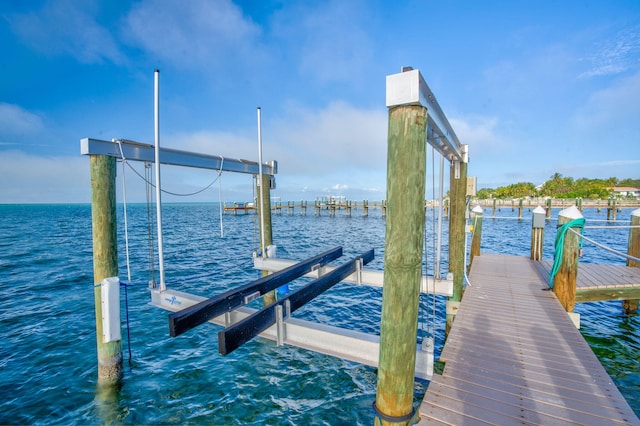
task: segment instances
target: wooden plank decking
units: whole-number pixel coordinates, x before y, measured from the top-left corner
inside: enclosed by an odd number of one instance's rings
[[[621,265],[591,264],[585,263],[579,263],[576,287],[576,302],[587,302],[611,300],[640,299],[640,268],[634,268]],[[547,283],[549,279],[549,273],[553,265],[553,261],[547,260],[535,264]]]
[[[465,425],[470,424],[529,424],[562,425],[572,424],[613,425],[629,424],[640,425],[640,421],[618,390],[564,310],[533,263],[529,258],[487,254],[474,258],[470,276],[471,286],[467,288],[440,359],[446,364],[442,375],[434,375],[420,408],[420,425],[433,424]]]

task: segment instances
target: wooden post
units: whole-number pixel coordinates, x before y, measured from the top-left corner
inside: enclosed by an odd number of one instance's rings
[[[369,208],[368,204],[368,200],[364,200],[363,203],[363,216],[368,217],[368,208]]]
[[[495,217],[496,209],[496,203],[497,199],[494,198],[493,200],[492,217],[496,218]]]
[[[536,261],[541,261],[543,256],[544,239],[545,217],[545,210],[540,205],[533,210],[532,219],[532,227],[531,244],[530,259]]]
[[[548,220],[551,216],[552,204],[552,199],[550,198],[549,197],[546,201],[546,217]]]
[[[419,296],[419,288],[422,272],[424,228],[424,203],[426,167],[426,137],[427,109],[421,106],[400,106],[389,109],[387,169],[387,220],[385,236],[384,275],[380,337],[380,350],[376,399],[375,403],[378,411],[388,416],[398,417],[412,414],[413,401]],[[391,423],[377,417],[376,424],[405,424],[409,422]]]
[[[519,200],[518,214],[518,218],[521,219],[522,219],[523,207],[523,200],[521,197]]]
[[[450,176],[450,206],[449,229],[449,272],[453,273],[453,295],[447,299],[446,316],[446,328],[445,332],[448,333],[453,323],[459,303],[462,298],[464,281],[465,263],[465,233],[466,197],[467,163],[459,162],[459,177],[456,177],[456,164],[452,162]]]
[[[273,244],[272,235],[272,222],[270,198],[270,175],[266,174],[256,177],[256,191],[258,202],[256,203],[258,211],[258,217],[261,218],[260,228],[264,227],[264,230],[260,230],[260,249],[261,253],[266,253],[267,247]],[[264,294],[263,301],[264,306],[272,304],[276,299],[276,290]],[[262,276],[268,275],[268,271],[262,271]],[[261,191],[260,189],[260,185],[264,185]],[[264,236],[264,241],[261,240]]]
[[[561,262],[559,269],[554,278],[553,291],[567,312],[573,312],[575,305],[575,298],[578,267],[578,262],[580,243],[580,237],[571,231],[567,231],[565,235]],[[572,220],[584,217],[576,207],[572,206],[561,211],[558,216],[558,226],[564,225]]]
[[[103,317],[101,283],[103,279],[118,276],[117,232],[115,179],[116,175],[116,158],[102,155],[90,155],[90,162],[92,219],[93,251],[94,286],[98,365],[98,378],[101,383],[117,383],[122,376],[123,369],[122,350],[122,340],[105,343],[103,336]]]
[[[640,228],[630,228],[628,246],[628,255],[638,258],[640,258]],[[622,304],[625,312],[630,313],[637,312],[639,303],[637,299],[633,300],[623,300]],[[631,226],[640,226],[640,209],[636,209],[631,214]],[[640,262],[629,259],[627,259],[626,266],[633,267],[640,267]]]
[[[468,271],[470,271],[471,265],[475,256],[480,256],[481,246],[482,225],[483,215],[483,209],[478,205],[471,210],[472,230],[472,240],[471,245],[469,267]]]

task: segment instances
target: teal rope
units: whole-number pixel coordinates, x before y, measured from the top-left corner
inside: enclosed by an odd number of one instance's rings
[[[553,288],[554,282],[554,278],[558,271],[562,262],[564,242],[565,234],[570,228],[579,227],[582,233],[585,222],[585,218],[576,218],[560,226],[557,232],[554,245],[555,250],[554,259],[554,263],[550,273],[549,287]],[[582,246],[582,238],[580,241],[580,249]]]

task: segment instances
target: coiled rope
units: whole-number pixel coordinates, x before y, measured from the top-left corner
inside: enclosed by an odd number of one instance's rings
[[[554,263],[550,273],[549,287],[553,288],[554,278],[560,268],[562,260],[563,254],[564,241],[566,233],[570,228],[577,227],[581,228],[581,233],[584,226],[585,220],[584,218],[578,218],[570,221],[564,224],[559,227],[556,236],[554,246],[555,250],[554,259]],[[578,235],[582,236],[581,234]]]

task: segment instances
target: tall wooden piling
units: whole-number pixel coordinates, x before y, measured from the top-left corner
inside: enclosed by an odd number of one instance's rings
[[[116,171],[116,158],[102,155],[90,155],[92,223],[94,284],[94,292],[99,382],[108,383],[117,383],[121,377],[123,372],[122,345],[121,339],[105,343],[103,335],[103,305],[101,287],[102,279],[118,276],[117,230],[116,209],[116,189],[115,185]]]
[[[471,210],[472,236],[472,238],[470,254],[469,269],[470,270],[471,265],[475,256],[479,256],[481,251],[482,224],[483,216],[483,209],[478,205]]]
[[[560,266],[554,278],[553,291],[560,302],[567,312],[573,312],[575,306],[577,277],[578,269],[578,261],[580,246],[580,236],[568,230],[564,236],[564,243],[561,247],[562,253]],[[568,223],[573,220],[583,218],[583,216],[574,205],[561,211],[558,216],[558,226],[560,227]],[[557,251],[556,256],[561,255]]]
[[[543,256],[544,239],[545,217],[545,210],[540,205],[533,210],[532,217],[531,249],[530,254],[530,260],[541,261]]]
[[[421,276],[424,230],[424,202],[426,167],[426,137],[427,109],[421,106],[400,106],[389,109],[387,176],[386,222],[384,263],[385,267],[380,335],[380,350],[376,399],[375,403],[378,411],[386,416],[400,417],[412,414],[415,369],[419,288]],[[396,423],[391,423],[377,416],[376,424],[407,424],[408,420]]]
[[[256,181],[257,207],[260,220],[261,233],[260,240],[260,250],[263,255],[269,246],[273,244],[272,233],[272,222],[270,196],[270,176],[267,174],[262,174],[262,176],[257,176]],[[276,299],[276,290],[264,294],[263,303],[266,306],[272,304]],[[268,271],[263,271],[262,274],[264,276],[268,275]],[[262,184],[262,190],[259,189]]]
[[[546,201],[546,217],[548,220],[551,216],[552,206],[552,199],[550,198],[549,197]]]
[[[628,255],[636,258],[640,258],[640,228],[633,228],[635,226],[640,226],[640,209],[637,209],[632,212],[630,221],[632,227],[629,231],[628,251]],[[625,312],[628,313],[637,312],[639,303],[638,298],[633,300],[623,300],[622,305]],[[640,262],[631,259],[627,259],[626,265],[630,267],[640,267]]]
[[[492,217],[495,217],[496,209],[496,201],[497,201],[494,197],[493,201],[492,210]]]
[[[467,163],[461,160],[458,165],[459,170],[457,174],[455,162],[451,164],[450,179],[450,207],[449,230],[449,272],[453,273],[453,295],[447,299],[446,330],[447,335],[451,328],[463,293],[465,266],[465,251],[466,201],[467,177]]]

